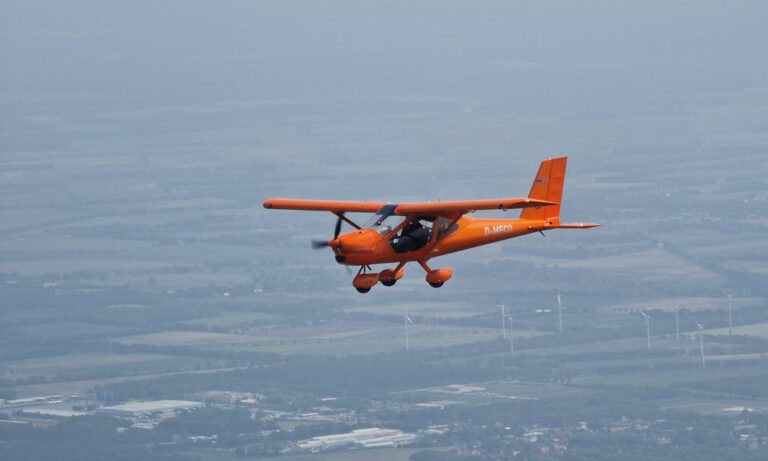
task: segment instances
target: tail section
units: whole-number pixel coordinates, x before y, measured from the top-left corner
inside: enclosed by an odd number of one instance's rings
[[[542,161],[539,169],[530,191],[528,198],[543,200],[551,202],[557,202],[557,205],[551,205],[534,208],[524,208],[521,213],[520,219],[542,220],[546,220],[559,217],[566,169],[567,157],[561,157]]]

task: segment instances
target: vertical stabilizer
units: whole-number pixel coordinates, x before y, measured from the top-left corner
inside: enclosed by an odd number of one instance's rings
[[[530,198],[543,200],[560,203],[562,199],[562,195],[567,161],[567,157],[561,157],[542,161],[539,169],[528,196]],[[558,218],[560,213],[560,205],[543,206],[538,208],[524,208],[520,216],[521,219],[542,220],[547,220],[551,218]]]

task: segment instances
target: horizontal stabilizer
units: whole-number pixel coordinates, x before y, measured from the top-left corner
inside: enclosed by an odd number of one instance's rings
[[[571,223],[567,224],[554,224],[546,227],[551,228],[590,228],[602,226],[602,224],[590,223]]]

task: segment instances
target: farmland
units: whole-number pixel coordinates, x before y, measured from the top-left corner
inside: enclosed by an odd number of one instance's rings
[[[727,6],[715,2],[585,3],[406,3],[240,2],[225,5],[171,1],[158,4],[52,2],[44,8],[18,1],[3,7],[0,47],[0,401],[0,458],[80,461],[277,459],[310,461],[379,459],[404,460],[589,459],[764,460],[768,451],[768,158],[765,9],[759,1]],[[264,209],[262,202],[274,197],[407,203],[527,196],[541,159],[568,156],[561,222],[597,222],[602,228],[547,231],[430,259],[431,268],[453,268],[453,277],[438,290],[427,285],[422,267],[409,263],[397,284],[360,295],[350,283],[359,267],[342,267],[328,248],[312,251],[311,241],[332,238],[337,215]],[[364,449],[354,431],[393,431]],[[515,218],[518,212],[487,210],[468,217]],[[360,225],[370,216],[349,212],[345,217]]]

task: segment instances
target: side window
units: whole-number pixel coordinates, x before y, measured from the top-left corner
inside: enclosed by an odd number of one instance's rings
[[[453,224],[449,230],[448,227],[452,221],[452,220],[444,217],[440,217],[438,223],[437,234],[438,238],[443,237],[444,233],[447,236],[458,230],[458,224],[456,223]]]
[[[389,242],[396,253],[402,253],[419,250],[428,244],[431,239],[433,230],[433,223],[430,219],[417,217],[412,220],[393,238]]]

